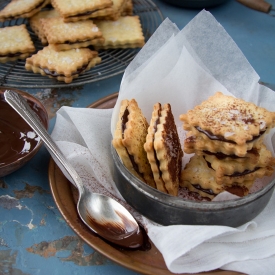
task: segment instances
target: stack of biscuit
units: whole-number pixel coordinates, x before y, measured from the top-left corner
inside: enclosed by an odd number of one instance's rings
[[[184,141],[184,151],[188,154],[194,154],[184,169],[181,174],[181,186],[206,198],[213,199],[215,196],[223,191],[228,191],[239,196],[247,195],[255,179],[271,175],[275,164],[275,160],[271,153],[263,143],[264,136],[275,126],[275,113],[240,99],[225,95],[218,91],[216,94],[186,113],[181,115],[180,118],[183,122],[183,128],[188,131],[186,139]]]
[[[9,48],[8,50],[0,50],[0,62],[4,62],[13,61],[17,59],[26,59],[25,68],[30,71],[44,75],[68,83],[72,82],[76,78],[82,73],[90,69],[100,63],[101,59],[98,54],[99,49],[133,48],[142,47],[145,43],[140,21],[139,16],[132,16],[133,8],[132,0],[87,0],[79,2],[71,0],[32,0],[28,1],[22,0],[15,0],[8,4],[4,9],[0,11],[0,21],[11,20],[15,18],[27,18],[33,31],[38,37],[44,47],[34,55],[35,49],[28,31],[24,42]],[[52,4],[51,9],[42,9],[47,5]],[[10,35],[7,41],[12,41],[12,36],[17,37],[17,35]],[[10,29],[6,33],[13,27],[5,27]]]
[[[160,103],[155,104],[151,119],[150,126],[148,123],[136,101],[134,99],[130,100],[122,100],[120,110],[119,117],[113,139],[112,143],[126,168],[138,178],[146,183],[150,186],[157,189],[162,192],[176,196],[178,193],[183,154],[170,104],[166,104],[162,107]]]

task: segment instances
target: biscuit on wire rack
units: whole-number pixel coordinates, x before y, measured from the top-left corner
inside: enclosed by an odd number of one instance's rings
[[[147,153],[147,157],[151,166],[156,184],[157,189],[165,193],[176,196],[178,193],[182,164],[183,151],[182,150],[180,141],[171,108],[170,104],[166,104],[162,107],[160,103],[155,103],[149,128],[144,148]]]
[[[91,18],[93,15],[93,13],[105,8],[112,7],[113,3],[112,0],[83,0],[79,1],[71,0],[52,0],[52,4],[54,8],[58,10],[59,14],[60,13],[64,20],[64,22],[72,22],[81,20],[85,20]]]
[[[126,0],[126,1],[123,6],[121,14],[121,16],[132,16],[133,14],[133,4],[132,0]]]
[[[44,10],[37,13],[29,19],[29,22],[32,29],[38,37],[43,45],[47,45],[48,43],[47,39],[44,33],[41,21],[40,19],[45,18],[49,18],[60,17],[60,14],[54,9],[50,9],[52,10]]]
[[[105,40],[103,44],[98,44],[94,45],[94,49],[105,49],[128,48],[138,48],[142,47],[145,43],[145,39],[143,33],[140,21],[139,16],[127,16],[121,17],[117,21],[108,20],[103,20],[95,21],[95,23],[99,28],[102,33]]]
[[[94,24],[92,20],[88,20],[76,22],[71,22],[67,23],[63,22],[63,19],[59,17],[60,18],[44,18],[40,19],[41,23],[43,27],[43,31],[46,37],[49,44],[57,51],[73,49],[74,48],[84,48],[97,43],[103,43],[104,39],[101,32],[98,27]]]
[[[156,187],[150,165],[148,161],[146,153],[143,147],[146,139],[147,131],[148,127],[148,123],[137,103],[134,99],[130,100],[130,101],[126,99],[121,101],[120,111],[119,115],[119,119],[117,123],[112,143],[124,165],[132,174],[152,187]]]
[[[29,18],[38,12],[43,8],[52,2],[50,1],[52,0],[27,0],[29,1],[21,0],[14,0],[7,4],[0,12],[0,22],[2,22],[6,20],[10,20],[18,18]]]
[[[4,62],[14,61],[18,59],[26,59],[32,53],[35,51],[35,47],[28,32],[25,24],[1,28],[0,29],[0,63],[6,63]]]
[[[211,152],[221,152],[228,155],[233,154],[241,157],[246,155],[247,151],[254,147],[259,148],[265,134],[269,132],[275,125],[275,112],[270,112],[264,108],[259,107],[254,104],[235,97],[225,95],[220,92],[218,92],[207,100],[186,113],[181,115],[180,118],[183,122],[183,126],[185,130],[189,131],[187,140],[184,145],[184,149],[188,153],[192,153],[196,150],[207,150]]]
[[[127,11],[127,6],[129,10],[129,7],[128,0],[113,0],[113,6],[105,9],[99,10],[99,11],[94,13],[92,17],[92,18],[96,19],[105,20],[118,20],[118,19],[122,14],[125,11]],[[133,15],[131,14],[123,14],[126,15]]]
[[[95,66],[101,62],[101,58],[98,56],[98,52],[91,50],[87,48],[74,49],[66,51],[56,51],[50,46],[45,47],[37,53],[26,59],[25,69],[26,69],[35,73],[39,73],[44,76],[57,79],[59,81],[63,81],[66,83],[70,83],[81,74]]]

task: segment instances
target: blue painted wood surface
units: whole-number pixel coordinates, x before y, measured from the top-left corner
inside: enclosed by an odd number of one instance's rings
[[[25,166],[14,173],[0,179],[0,274],[27,275],[64,274],[68,275],[77,274],[93,274],[97,275],[106,274],[113,274],[132,275],[136,273],[112,262],[94,250],[83,242],[79,238],[66,223],[60,214],[53,200],[50,192],[47,173],[48,169],[49,155],[43,146],[38,154]],[[243,6],[234,0],[230,0],[221,6],[208,9],[222,25],[235,41],[261,78],[261,81],[275,89],[275,18],[263,13],[255,11]],[[80,87],[56,89],[26,90],[40,99],[46,105],[51,119],[49,132],[51,131],[55,122],[54,114],[63,105],[78,107],[85,107],[89,104],[105,96],[118,91],[122,74],[108,79]],[[179,28],[183,28],[200,10],[185,9],[180,8],[155,0],[155,2],[165,17],[168,17],[177,24]],[[270,1],[275,7],[275,0]]]

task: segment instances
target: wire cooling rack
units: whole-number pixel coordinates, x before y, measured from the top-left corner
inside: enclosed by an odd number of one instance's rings
[[[101,63],[90,70],[82,74],[71,83],[67,84],[41,75],[26,71],[25,66],[25,60],[19,60],[14,62],[0,63],[0,86],[26,88],[54,88],[74,86],[78,86],[108,78],[123,73],[126,68],[138,52],[140,49],[117,49],[113,50],[103,50],[99,51],[99,55],[102,59]],[[134,15],[138,15],[140,18],[145,39],[147,41],[164,19],[162,14],[158,7],[150,0],[133,0],[133,11]],[[42,49],[43,47],[40,41],[30,27],[27,19],[21,18],[9,21],[0,22],[0,28],[15,25],[26,24],[37,51]],[[3,9],[10,1],[5,0],[0,2],[0,9]]]

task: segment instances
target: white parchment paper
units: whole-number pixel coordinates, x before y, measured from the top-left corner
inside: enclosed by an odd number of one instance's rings
[[[114,109],[104,110],[63,107],[58,111],[56,123],[52,136],[66,156],[77,170],[83,181],[92,191],[101,192],[117,198],[121,202],[125,204],[116,189],[112,178],[110,145],[114,128],[118,118],[119,104],[121,100],[135,98],[149,122],[153,106],[157,102],[171,104],[179,131],[183,126],[177,117],[218,91],[236,96],[255,103],[275,112],[275,95],[273,91],[259,84],[259,77],[235,43],[222,27],[209,12],[202,11],[181,31],[167,18],[161,25],[127,68],[123,77],[117,103]],[[126,205],[147,228],[149,237],[162,254],[169,270],[175,273],[181,273],[188,272],[193,273],[217,269],[234,270],[250,274],[274,274],[275,266],[275,197],[274,194],[266,209],[252,221],[238,228],[234,228],[223,226],[188,226],[184,225],[170,226],[159,226],[142,217],[132,209]],[[272,133],[266,141],[268,147],[272,149]]]

